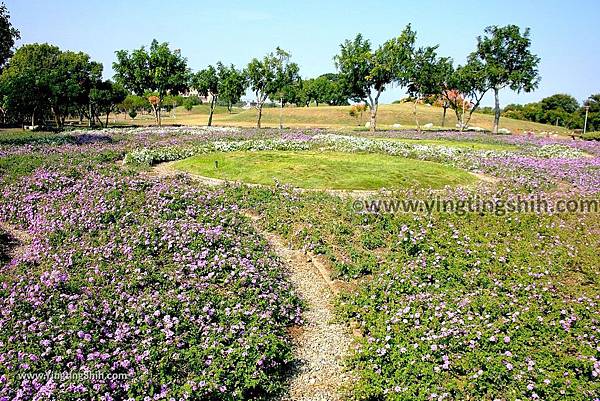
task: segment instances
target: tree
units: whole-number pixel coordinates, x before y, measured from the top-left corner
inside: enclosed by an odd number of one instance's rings
[[[453,69],[451,60],[445,57],[439,58],[436,52],[437,46],[420,48],[415,51],[407,79],[408,83],[408,93],[414,100],[414,107],[413,112],[418,132],[422,132],[420,126],[417,116],[417,103],[424,98],[441,93],[445,90],[450,74]]]
[[[585,116],[585,107],[589,108],[588,112],[587,129],[588,132],[595,131],[600,131],[600,94],[593,94],[587,98],[584,102],[584,107],[580,110],[582,117]]]
[[[246,69],[246,74],[248,78],[249,84],[256,97],[256,107],[258,111],[257,122],[257,128],[261,127],[262,110],[265,102],[270,96],[278,97],[281,96],[280,101],[282,105],[283,101],[283,91],[285,86],[293,83],[298,77],[298,66],[294,63],[289,63],[290,54],[278,47],[275,52],[270,53],[261,60],[255,58],[251,60]]]
[[[580,106],[578,101],[574,97],[567,94],[556,94],[545,98],[540,101],[540,105],[543,110],[548,111],[555,110],[559,110],[563,111],[567,113],[573,113],[577,111]]]
[[[161,126],[161,113],[162,101],[167,94],[175,95],[185,91],[188,87],[189,77],[189,70],[187,66],[187,60],[181,56],[180,50],[170,50],[168,43],[159,43],[155,38],[147,51],[144,46],[129,53],[125,50],[116,51],[117,61],[113,65],[116,81],[140,97],[148,92],[155,92],[158,100],[155,106],[157,123]]]
[[[66,116],[77,113],[88,107],[90,90],[99,81],[102,71],[102,64],[90,60],[87,54],[81,52],[61,51],[58,47],[47,44],[28,44],[19,48],[11,58],[0,79],[7,110],[18,117],[22,121],[26,115],[31,118],[31,125],[35,125],[36,119],[52,113],[57,128],[63,126]]]
[[[219,62],[217,65],[218,75],[220,78],[220,84],[219,91],[221,100],[227,103],[228,112],[231,112],[232,107],[234,104],[239,102],[247,87],[247,78],[244,72],[237,69],[232,65],[228,67]]]
[[[16,40],[20,39],[20,33],[17,29],[13,27],[10,21],[10,15],[4,3],[0,3],[0,72],[8,59],[12,56],[13,52],[12,50]]]
[[[146,97],[128,94],[118,107],[121,110],[127,112],[131,116],[137,116],[138,112],[145,110],[148,111],[152,108]]]
[[[76,52],[67,51],[60,52],[49,74],[50,104],[50,109],[53,115],[57,127],[62,127],[67,116],[83,110],[90,105],[90,93],[91,89],[101,82],[102,64],[90,60],[90,56],[82,52]],[[93,120],[93,115],[88,117]]]
[[[362,124],[363,113],[366,111],[367,105],[363,103],[357,103],[359,104],[352,105],[351,110],[350,108],[349,115],[352,117],[356,118],[359,126],[363,125]]]
[[[280,106],[279,129],[283,128],[283,107],[288,102],[296,102],[297,93],[302,84],[299,74],[299,67],[296,63],[290,62],[291,54],[278,47],[276,50],[276,58],[277,60],[275,65],[274,84],[268,94],[270,99],[279,99]]]
[[[321,76],[303,81],[303,88],[306,98],[307,106],[310,102],[314,102],[317,106],[321,103],[325,103],[329,105],[344,105],[348,104],[348,97],[345,92],[339,76],[333,73],[329,73],[321,75]]]
[[[192,87],[196,89],[201,96],[210,97],[210,103],[209,116],[207,125],[211,126],[214,111],[219,94],[219,77],[217,73],[217,69],[210,64],[207,68],[200,71],[192,77]]]
[[[101,126],[107,127],[110,113],[116,111],[119,104],[125,100],[127,96],[127,91],[119,84],[108,80],[99,83],[96,87],[91,89],[89,94],[90,104],[92,105],[91,109],[94,116]],[[105,123],[103,124],[100,118],[100,115],[105,115]]]
[[[399,37],[387,41],[376,50],[372,51],[370,40],[363,39],[360,33],[352,41],[347,40],[340,45],[340,53],[333,58],[345,87],[348,91],[349,96],[352,100],[367,102],[370,109],[370,131],[376,131],[376,118],[380,95],[385,89],[386,85],[394,83],[404,86],[407,82],[407,76],[412,60],[416,35],[411,29],[412,26],[408,25]]]
[[[48,99],[50,95],[50,73],[54,65],[54,61],[60,53],[58,47],[45,44],[31,44],[20,47],[11,58],[7,66],[3,71],[0,79],[4,98],[6,111],[17,117],[21,121],[29,118],[32,126],[36,126],[36,121],[45,116],[49,111]]]
[[[485,29],[485,36],[477,38],[477,49],[471,56],[481,61],[484,65],[487,82],[490,89],[494,91],[495,108],[493,132],[498,133],[500,115],[499,92],[502,88],[508,87],[513,90],[518,92],[522,91],[527,92],[533,91],[539,85],[540,77],[538,71],[539,58],[530,51],[531,44],[529,28],[524,29],[523,34],[517,25],[509,25],[504,27],[490,26]]]
[[[485,67],[481,61],[477,59],[474,55],[470,55],[467,62],[464,66],[459,66],[454,70],[449,70],[446,85],[446,89],[442,92],[450,107],[455,113],[459,127],[461,132],[467,127],[473,114],[478,108],[484,96],[490,89],[488,83]],[[467,117],[465,120],[465,113]]]

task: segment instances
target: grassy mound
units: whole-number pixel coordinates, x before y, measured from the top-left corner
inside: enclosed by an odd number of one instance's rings
[[[264,152],[222,152],[199,155],[177,162],[174,167],[191,173],[213,178],[261,184],[273,184],[274,180],[297,187],[309,189],[345,189],[374,190],[382,188],[405,188],[414,187],[441,188],[447,185],[459,185],[473,183],[476,179],[466,171],[437,163],[378,154],[327,152],[264,151]]]

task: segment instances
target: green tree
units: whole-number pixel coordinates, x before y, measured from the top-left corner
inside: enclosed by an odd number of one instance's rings
[[[338,74],[328,73],[315,78],[313,78],[303,81],[303,88],[308,106],[310,102],[314,102],[318,106],[321,102],[329,105],[344,105],[348,104],[348,97],[345,92],[342,83]]]
[[[155,106],[157,123],[161,126],[161,109],[164,98],[167,94],[175,95],[185,91],[188,87],[190,74],[187,65],[187,61],[181,54],[180,50],[170,50],[168,43],[160,43],[154,39],[147,51],[144,46],[129,53],[125,50],[116,51],[117,61],[113,63],[116,81],[137,95],[141,96],[148,92],[155,92],[159,103]]]
[[[580,107],[579,103],[573,96],[566,94],[556,94],[545,98],[540,101],[541,106],[543,110],[560,110],[564,111],[568,113],[573,113],[577,111]]]
[[[376,50],[372,51],[370,40],[363,39],[360,33],[352,41],[347,40],[340,45],[340,53],[333,58],[345,87],[351,99],[368,103],[370,110],[370,131],[376,131],[376,118],[380,95],[390,83],[396,83],[402,86],[406,84],[411,65],[416,35],[409,24],[399,37],[387,41]]]
[[[89,94],[90,104],[92,105],[91,109],[94,117],[100,124],[102,126],[107,127],[110,113],[116,111],[118,107],[127,97],[127,92],[123,86],[108,80],[101,82],[91,89]],[[100,118],[100,114],[105,116],[105,123],[103,124]]]
[[[13,53],[13,47],[16,40],[20,39],[20,33],[17,29],[13,27],[10,21],[10,15],[4,3],[0,3],[0,71]]]
[[[43,44],[31,44],[20,47],[11,58],[7,66],[3,71],[0,79],[6,111],[21,121],[24,121],[26,116],[31,121],[31,126],[35,126],[37,121],[44,118],[49,111],[50,83],[51,79],[50,73],[60,53],[59,47]]]
[[[27,115],[31,117],[31,125],[35,125],[37,116],[43,118],[49,113],[53,115],[56,126],[61,127],[64,123],[66,117],[88,107],[90,90],[99,81],[102,71],[102,64],[90,60],[89,56],[85,53],[68,51],[62,52],[58,47],[47,44],[28,44],[19,48],[11,58],[0,79],[5,102],[8,111],[21,118]]]
[[[443,57],[438,57],[436,52],[437,46],[420,48],[414,52],[413,60],[407,78],[408,83],[407,90],[408,94],[413,98],[414,107],[413,112],[418,132],[422,132],[420,126],[417,116],[417,102],[431,96],[441,94],[447,86],[447,82],[453,70],[452,62],[449,58]]]
[[[464,66],[459,66],[454,70],[449,70],[449,76],[447,77],[446,88],[442,93],[449,106],[455,113],[461,133],[468,125],[474,112],[478,109],[481,102],[486,93],[490,90],[488,83],[486,70],[484,64],[472,54]]]
[[[193,76],[191,86],[197,90],[199,94],[206,97],[210,97],[210,105],[208,121],[207,125],[211,127],[214,110],[219,96],[219,76],[216,68],[210,65],[207,68],[200,71]]]
[[[257,128],[261,127],[262,110],[265,102],[269,97],[278,98],[283,103],[282,97],[285,86],[292,84],[298,79],[298,66],[294,63],[289,63],[290,54],[277,46],[275,53],[269,53],[260,60],[255,58],[251,60],[246,69],[246,74],[251,89],[254,93],[256,98],[256,107],[258,111],[257,122]]]
[[[522,91],[527,92],[533,91],[539,84],[540,78],[538,70],[539,58],[530,51],[531,44],[529,28],[524,29],[523,34],[517,25],[508,25],[503,27],[491,26],[485,29],[485,35],[477,38],[477,49],[471,56],[478,59],[484,64],[488,87],[494,92],[495,106],[493,132],[498,133],[500,114],[499,91],[506,87],[518,92]]]
[[[89,108],[90,98],[90,92],[100,81],[103,68],[101,64],[90,60],[90,56],[82,52],[76,52],[67,51],[59,53],[54,66],[49,73],[50,79],[49,83],[50,93],[50,108],[57,127],[62,127],[67,116]]]
[[[585,108],[588,107],[589,108],[588,113],[587,128],[587,132],[596,131],[600,131],[600,94],[593,94],[584,101],[584,106],[581,110],[581,121],[583,121],[585,114]]]
[[[147,111],[151,110],[151,106],[148,101],[147,97],[128,94],[119,106],[120,109],[129,113],[135,112],[136,117],[139,112],[144,110]]]
[[[220,77],[219,94],[221,101],[224,101],[227,105],[228,112],[231,112],[232,107],[234,104],[239,102],[247,87],[247,78],[244,72],[236,69],[234,65],[226,66],[219,62],[217,64],[218,76]]]

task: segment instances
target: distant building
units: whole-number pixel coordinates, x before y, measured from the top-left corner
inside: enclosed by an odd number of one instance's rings
[[[199,98],[202,102],[203,103],[210,103],[212,99],[212,95],[204,96],[199,95],[198,91],[194,88],[190,88],[187,92],[182,93],[181,96],[186,97],[195,96]]]

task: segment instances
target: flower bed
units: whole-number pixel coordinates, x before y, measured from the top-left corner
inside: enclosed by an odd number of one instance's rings
[[[92,172],[76,179],[60,172],[38,169],[34,174],[3,190],[0,205],[0,218],[26,229],[33,237],[29,251],[0,270],[0,400],[95,398],[106,400],[151,398],[156,399],[249,399],[276,392],[281,386],[281,374],[291,355],[286,326],[301,323],[298,301],[282,275],[279,263],[265,248],[265,244],[240,216],[236,206],[220,192],[198,189],[190,182],[179,180],[144,180]],[[47,374],[70,374],[66,380],[48,379]],[[29,373],[43,375],[37,378],[22,376]]]

